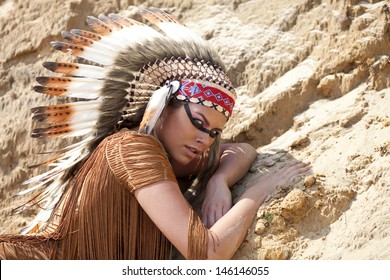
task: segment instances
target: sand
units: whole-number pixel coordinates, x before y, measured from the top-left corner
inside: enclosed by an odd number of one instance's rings
[[[258,156],[247,176],[236,185],[233,191],[235,198],[266,172],[272,171],[294,160],[311,161],[313,168],[312,176],[298,178],[289,186],[282,186],[260,207],[257,217],[233,259],[390,259],[390,16],[390,7],[387,1],[321,0],[230,1],[201,0],[169,1],[97,1],[85,0],[45,1],[33,0],[29,1],[3,0],[0,4],[0,226],[0,233],[15,233],[33,218],[34,210],[18,215],[10,215],[12,209],[25,200],[13,196],[24,187],[20,184],[38,172],[27,167],[36,162],[37,153],[57,146],[49,141],[40,141],[30,138],[31,129],[36,125],[31,120],[30,107],[54,102],[47,97],[32,91],[36,76],[50,74],[40,65],[45,61],[58,60],[62,55],[51,49],[49,42],[60,38],[60,32],[74,28],[86,28],[85,19],[87,15],[114,12],[136,17],[136,7],[165,7],[213,44],[225,62],[238,94],[234,116],[229,122],[223,136],[225,141],[248,142],[258,150]]]

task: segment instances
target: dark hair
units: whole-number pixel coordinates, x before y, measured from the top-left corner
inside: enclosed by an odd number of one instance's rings
[[[186,197],[190,203],[196,208],[201,206],[204,199],[204,197],[206,186],[209,180],[214,173],[218,166],[220,157],[220,147],[221,137],[219,134],[215,139],[211,146],[204,152],[203,157],[207,157],[207,161],[202,167],[200,171],[196,177],[191,187],[190,191],[186,193]],[[181,101],[174,98],[173,97],[167,107],[173,107],[174,109],[178,109],[185,105],[185,101]]]

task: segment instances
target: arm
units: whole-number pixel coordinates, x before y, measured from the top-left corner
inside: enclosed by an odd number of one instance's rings
[[[207,227],[210,227],[224,215],[228,212],[232,205],[232,199],[230,189],[233,185],[246,175],[256,157],[257,153],[255,149],[250,145],[246,143],[239,143],[235,144],[221,144],[221,156],[220,163],[216,171],[210,179],[207,185],[205,199],[202,208],[202,220]]]
[[[246,175],[253,162],[256,158],[257,154],[256,150],[250,145],[246,143],[231,143],[227,144],[221,144],[221,155],[220,164],[218,168],[212,177],[218,177],[222,179],[226,184],[229,188]]]
[[[245,191],[236,204],[220,219],[208,230],[208,246],[207,250],[209,259],[230,259],[239,247],[244,237],[254,218],[259,207],[267,196],[275,190],[276,186],[288,183],[295,177],[308,171],[311,166],[301,163],[296,163],[290,167],[262,176],[252,187]],[[190,208],[180,191],[178,185],[168,180],[157,182],[136,190],[134,193],[138,201],[145,211],[162,232],[184,256],[187,256],[188,246],[188,225]]]

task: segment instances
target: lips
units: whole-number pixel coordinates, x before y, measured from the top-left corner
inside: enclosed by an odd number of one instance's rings
[[[197,155],[201,154],[201,150],[197,148],[189,146],[186,146],[187,150],[188,150],[194,154]]]

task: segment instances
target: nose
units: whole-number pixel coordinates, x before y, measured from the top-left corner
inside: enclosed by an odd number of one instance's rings
[[[202,131],[198,131],[200,132],[197,134],[196,142],[205,146],[205,148],[208,148],[212,143],[213,139],[206,133]]]

